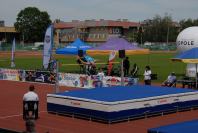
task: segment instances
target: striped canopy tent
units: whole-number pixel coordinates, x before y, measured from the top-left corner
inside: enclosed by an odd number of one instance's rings
[[[117,51],[120,50],[125,50],[125,51],[127,55],[138,54],[147,54],[149,53],[149,49],[145,49],[137,47],[137,46],[132,43],[130,43],[124,39],[122,38],[117,37],[113,37],[111,38],[104,43],[97,47],[89,49],[88,51],[87,49],[87,54],[95,54],[102,55],[106,54],[110,55],[108,54],[113,50]]]
[[[194,48],[193,48],[184,52],[183,52],[175,57],[176,58],[172,58],[173,61],[182,61],[180,62],[195,64],[196,68],[196,89],[197,87],[197,78],[198,80],[197,75],[197,71],[198,57],[198,47]]]

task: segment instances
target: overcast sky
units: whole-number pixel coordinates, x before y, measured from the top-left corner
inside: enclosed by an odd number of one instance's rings
[[[65,21],[77,20],[96,19],[110,19],[114,20],[119,19],[127,19],[131,21],[136,21],[138,22],[147,19],[151,19],[157,14],[162,16],[166,13],[172,16],[173,20],[177,20],[176,21],[189,18],[196,19],[198,18],[198,0],[0,0],[0,19],[5,21],[6,26],[12,26],[16,19],[18,13],[23,9],[30,6],[39,8],[40,11],[47,11],[50,16],[51,20],[58,19]]]

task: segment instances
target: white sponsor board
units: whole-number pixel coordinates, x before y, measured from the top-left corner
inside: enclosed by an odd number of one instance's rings
[[[89,82],[90,80],[87,78],[91,78],[89,76],[85,75],[77,74],[63,73],[59,73],[59,85],[62,86],[78,87],[86,88],[90,88],[91,86]]]
[[[198,72],[198,67],[197,70],[196,69],[196,64],[187,64],[186,71],[186,76],[191,77],[196,77],[196,71]]]

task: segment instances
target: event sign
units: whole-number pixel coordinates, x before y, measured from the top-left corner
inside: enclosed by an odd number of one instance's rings
[[[1,69],[0,67],[0,79],[2,80],[6,80],[19,81],[19,71],[15,69]]]
[[[52,52],[52,48],[53,38],[52,40],[53,36],[53,27],[51,24],[47,29],[45,35],[44,42],[43,57],[43,66],[46,70],[48,67],[48,65],[50,61]]]

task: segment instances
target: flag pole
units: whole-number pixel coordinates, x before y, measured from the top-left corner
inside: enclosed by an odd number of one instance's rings
[[[55,71],[56,69],[55,73],[56,71],[55,76],[55,84],[54,89],[55,87],[54,91],[55,89],[55,93],[59,93],[59,79],[58,81],[59,77],[59,64],[58,60],[55,61],[56,65]]]
[[[123,64],[123,59],[122,57],[121,64],[121,86],[124,86],[124,77]]]
[[[14,37],[12,47],[11,60],[11,68],[14,68],[15,66],[14,58],[15,54],[15,39]]]
[[[197,88],[197,78],[198,80],[197,73],[197,62],[196,65],[196,90]]]

